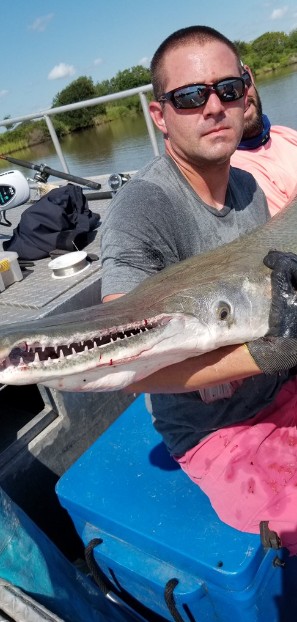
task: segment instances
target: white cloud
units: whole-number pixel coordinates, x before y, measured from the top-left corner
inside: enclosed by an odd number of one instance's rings
[[[2,98],[6,96],[9,92],[8,90],[2,89],[4,90],[0,90],[0,98]]]
[[[73,76],[75,73],[75,69],[72,65],[68,65],[64,63],[61,63],[57,65],[49,72],[48,77],[48,79],[51,80],[61,79],[66,77]]]
[[[53,12],[49,14],[41,17],[37,17],[29,27],[29,29],[34,31],[43,32],[46,28],[51,20],[52,20],[54,16]]]
[[[142,65],[147,68],[150,66],[150,59],[148,57],[144,57],[140,59],[138,63],[140,65]]]
[[[270,17],[270,19],[275,20],[281,19],[287,12],[289,7],[285,6],[284,7],[276,9],[274,9]]]
[[[98,58],[93,61],[93,62],[95,66],[98,66],[102,64],[103,60],[102,58]]]

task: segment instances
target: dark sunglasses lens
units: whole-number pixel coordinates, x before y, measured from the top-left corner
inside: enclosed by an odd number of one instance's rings
[[[220,82],[216,84],[215,89],[216,93],[223,102],[234,101],[241,98],[244,93],[244,83],[242,79],[238,78],[239,79],[228,79]]]
[[[207,88],[204,86],[194,85],[175,90],[174,95],[173,94],[175,104],[178,108],[182,108],[187,109],[196,108],[202,106],[206,101],[206,96]]]
[[[252,80],[250,75],[247,70],[242,75],[242,79],[244,80],[245,84],[248,88],[252,85]]]

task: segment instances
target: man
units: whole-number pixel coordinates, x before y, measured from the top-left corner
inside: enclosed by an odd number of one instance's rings
[[[271,125],[267,116],[262,114],[262,104],[257,90],[254,83],[252,72],[248,66],[244,65],[243,69],[251,76],[248,80],[248,104],[244,114],[244,129],[242,139],[231,159],[231,165],[241,168],[252,173],[265,193],[271,215],[276,214],[296,192],[297,176],[297,131],[287,127]]]
[[[151,65],[155,99],[150,105],[151,115],[157,127],[164,134],[166,155],[155,159],[124,186],[112,202],[102,230],[102,294],[104,303],[126,293],[145,278],[171,264],[230,241],[266,221],[269,216],[265,195],[250,174],[244,171],[230,168],[230,159],[242,137],[244,111],[247,105],[246,88],[236,47],[220,33],[208,27],[195,26],[175,32],[163,42],[155,54]],[[132,386],[131,390],[150,392],[155,425],[170,451],[190,477],[207,492],[216,510],[218,506],[217,490],[212,494],[213,474],[207,471],[205,459],[202,463],[197,458],[207,439],[210,459],[207,464],[215,466],[217,435],[230,429],[231,438],[236,424],[249,421],[282,394],[281,387],[289,385],[287,373],[273,374],[274,370],[283,369],[282,363],[267,363],[260,340],[251,346],[227,347],[164,369]],[[230,506],[219,510],[222,519],[239,528],[244,527],[238,514],[229,516]],[[249,530],[258,529],[247,520],[248,511],[245,515],[244,529]],[[263,363],[270,375],[260,375]],[[200,474],[201,463],[208,473]],[[279,358],[276,350],[273,359]]]

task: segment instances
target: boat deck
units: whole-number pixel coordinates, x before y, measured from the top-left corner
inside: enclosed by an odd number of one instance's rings
[[[23,280],[15,283],[2,292],[0,296],[1,324],[34,319],[72,310],[99,303],[100,299],[101,266],[100,259],[92,262],[86,270],[69,278],[58,279],[52,278],[52,272],[48,266],[50,258],[34,261],[34,265],[27,268],[23,271]],[[2,250],[2,243],[12,235],[13,230],[18,224],[22,214],[29,205],[25,204],[7,211],[7,217],[13,226],[9,227],[0,226],[0,250]],[[89,208],[95,213],[100,214],[102,222],[111,199],[89,201]],[[99,256],[100,238],[100,223],[94,234],[94,238],[84,250],[95,255]],[[103,191],[108,190],[107,178],[100,178]]]
[[[38,385],[7,387],[0,384],[0,410],[1,432],[0,467],[1,487],[69,557],[76,556],[80,544],[69,519],[61,508],[54,492],[56,481],[70,466],[130,404],[135,397],[120,391],[109,393],[73,393],[61,392]],[[100,303],[101,265],[100,258],[79,274],[61,279],[54,279],[48,265],[50,258],[35,261],[23,273],[23,280],[12,284],[0,294],[0,305],[1,323],[5,324],[49,316]],[[0,251],[4,240],[11,236],[28,204],[7,210],[6,217],[11,223],[11,227],[0,226]],[[95,213],[100,213],[102,223],[111,199],[88,200],[89,208]],[[99,223],[92,241],[84,250],[99,256],[101,227]],[[107,176],[95,179],[102,184],[102,191],[108,191]],[[87,197],[89,191],[84,191]]]

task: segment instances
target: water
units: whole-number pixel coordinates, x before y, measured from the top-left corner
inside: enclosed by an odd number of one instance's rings
[[[98,127],[71,134],[60,141],[63,153],[70,173],[83,177],[120,172],[134,171],[146,164],[153,156],[153,150],[148,135],[143,115],[139,115],[129,119],[119,119]],[[20,151],[11,155],[17,158],[37,164],[44,164],[62,172],[62,166],[51,142],[38,145],[33,148]],[[4,161],[0,161],[0,170],[4,171],[12,168],[21,170],[28,177],[34,177],[34,171],[30,171]],[[159,131],[157,137],[160,153],[163,151],[163,137]]]
[[[269,118],[272,124],[289,126],[297,131],[297,68],[295,64],[295,72],[288,69],[278,73],[275,77],[267,79],[258,83],[258,89],[262,100],[263,110]]]
[[[153,150],[147,132],[145,122],[142,115],[127,119],[119,119],[96,128],[72,134],[61,141],[63,152],[70,172],[83,177],[120,172],[131,171],[139,169],[153,157]],[[297,130],[297,67],[294,65],[295,70],[287,69],[266,78],[257,84],[263,105],[263,109],[273,124],[286,125]],[[38,164],[43,163],[50,167],[62,171],[61,165],[53,146],[51,142],[12,154],[17,158]],[[0,163],[0,170],[4,171],[17,167],[4,161]],[[157,131],[157,138],[160,152],[163,153],[163,135]],[[33,177],[35,172],[19,168],[26,176]]]

